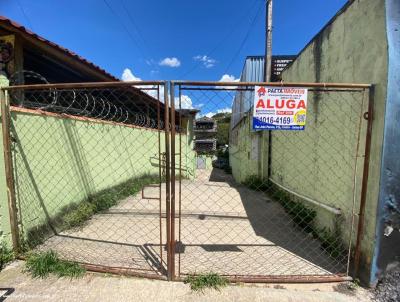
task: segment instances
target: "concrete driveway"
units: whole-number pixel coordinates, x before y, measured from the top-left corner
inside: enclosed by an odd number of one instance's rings
[[[262,276],[325,275],[345,272],[345,263],[332,258],[321,248],[321,244],[308,234],[297,228],[279,203],[268,198],[264,193],[251,190],[234,182],[233,177],[218,169],[211,170],[197,170],[197,177],[193,180],[182,180],[182,184],[176,183],[176,238],[179,242],[176,257],[176,272],[183,274],[198,273],[211,271],[224,275],[258,275]],[[165,185],[161,186],[162,201],[153,198],[159,197],[159,187],[149,187],[144,190],[144,199],[141,194],[129,197],[107,211],[95,215],[82,227],[63,232],[48,239],[39,249],[44,250],[53,249],[66,259],[86,263],[108,266],[161,275],[165,272],[166,263],[165,242],[166,235],[165,202]]]
[[[188,285],[178,282],[154,281],[146,279],[107,276],[98,274],[86,274],[83,278],[72,280],[64,278],[59,279],[52,277],[45,279],[32,279],[29,275],[22,273],[24,263],[20,261],[7,266],[0,274],[0,301],[11,302],[16,301],[21,302],[76,301],[89,302],[110,301],[114,302],[125,301],[150,301],[154,302],[183,301],[200,301],[204,302],[211,301],[242,301],[295,302],[338,302],[371,301],[368,292],[360,288],[351,290],[346,283],[336,284],[332,283],[318,284],[281,284],[247,285],[243,284],[227,286],[220,291],[210,290],[205,291],[204,294],[191,292]]]

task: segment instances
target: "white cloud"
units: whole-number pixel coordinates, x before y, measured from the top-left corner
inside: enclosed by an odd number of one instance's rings
[[[219,82],[239,82],[240,80],[239,78],[235,78],[235,76],[233,75],[225,74],[220,78]]]
[[[181,95],[181,99],[180,104],[181,102],[181,108],[184,109],[193,109],[193,105],[192,101],[190,97],[186,95]],[[178,110],[179,108],[179,97],[175,97],[175,109]]]
[[[122,74],[121,79],[124,81],[142,81],[142,79],[134,75],[131,69],[127,68],[125,68]],[[157,99],[157,88],[158,87],[154,86],[154,90],[143,90],[143,91],[151,96],[156,99]],[[161,87],[159,90],[159,100],[164,103],[164,89]],[[151,88],[151,86],[145,85],[135,85],[134,87],[139,88],[137,89],[146,88]]]
[[[218,111],[213,112],[209,112],[205,114],[200,114],[199,117],[208,117],[210,118],[219,113],[231,113],[232,111],[232,109],[228,107],[220,109],[216,110]]]
[[[142,81],[142,79],[138,77],[137,77],[132,73],[131,69],[127,68],[125,68],[123,72],[121,77],[123,81]]]
[[[233,75],[225,74],[220,78],[219,82],[239,82],[240,80],[239,78],[235,78],[235,76]],[[237,88],[237,86],[220,86],[220,88],[233,89]]]
[[[167,57],[165,58],[159,62],[159,65],[162,66],[174,67],[178,67],[182,64],[181,63],[178,58],[174,57],[168,58],[170,57]]]
[[[216,60],[212,58],[207,56],[208,55],[198,55],[192,58],[195,59],[193,60],[202,62],[203,66],[207,68],[211,68],[214,67],[217,61]]]

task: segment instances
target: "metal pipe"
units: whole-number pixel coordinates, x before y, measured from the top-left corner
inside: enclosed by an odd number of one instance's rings
[[[224,86],[222,87],[229,86],[241,87],[246,86],[260,86],[283,87],[299,87],[306,88],[310,87],[329,88],[370,88],[372,84],[366,84],[344,83],[321,83],[299,82],[294,83],[290,82],[217,82],[197,81],[199,82],[193,81],[171,81],[176,85],[201,86]],[[185,87],[181,88],[185,90]]]
[[[331,207],[322,203],[305,196],[294,191],[280,184],[272,179],[269,179],[270,181],[282,189],[288,192],[293,195],[294,195],[311,203],[318,206],[323,208],[332,213],[336,215],[341,215],[341,210],[337,208]]]
[[[372,130],[374,115],[373,117],[374,105],[374,99],[375,87],[373,84],[369,90],[368,105],[368,111],[366,116],[365,113],[363,117],[367,119],[367,127],[365,147],[365,154],[363,171],[361,192],[359,214],[358,224],[357,231],[357,236],[355,248],[354,265],[354,276],[358,276],[360,264],[361,246],[363,236],[365,209],[367,194],[368,186],[369,168],[370,156],[371,144]]]
[[[2,127],[4,155],[4,159],[7,189],[8,205],[10,223],[11,233],[13,248],[14,252],[18,255],[20,248],[19,243],[20,243],[18,223],[14,182],[13,167],[12,163],[11,140],[10,131],[11,127],[10,122],[10,115],[9,100],[7,91],[0,90],[1,113]]]
[[[181,226],[182,220],[181,222],[182,210],[182,130],[183,132],[182,125],[182,115],[179,115],[179,123],[181,131],[179,133],[179,139],[180,137],[179,146],[179,198],[178,196],[179,200],[178,199],[179,205],[179,214],[178,238],[179,244],[182,244],[181,239]],[[181,249],[179,249],[178,260],[178,276],[180,276],[181,272]],[[181,86],[179,86],[179,110],[181,110]],[[189,136],[189,132],[187,128],[187,130]],[[185,138],[188,140],[188,137]],[[186,164],[186,159],[185,162]]]

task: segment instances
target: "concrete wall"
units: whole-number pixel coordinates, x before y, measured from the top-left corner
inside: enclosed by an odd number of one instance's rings
[[[364,267],[369,267],[373,252],[377,202],[379,187],[379,177],[383,128],[384,123],[387,77],[387,48],[385,18],[385,4],[383,0],[355,0],[339,14],[332,23],[328,24],[318,36],[303,50],[298,58],[283,74],[284,81],[323,82],[375,83],[375,105],[370,167],[370,174],[368,186],[364,236],[362,244],[362,258],[364,262]],[[311,126],[314,122],[322,124],[325,122],[323,117],[325,110],[333,110],[337,112],[343,112],[341,98],[336,109],[329,102],[329,96],[315,94],[309,98],[313,102],[313,106],[308,113],[307,127]],[[348,204],[352,200],[344,199],[340,204]],[[320,148],[324,153],[329,152],[329,148]],[[338,125],[342,124],[344,120],[338,119]],[[363,157],[363,149],[359,153],[359,157]],[[326,168],[335,168],[331,165],[330,167],[321,167],[322,170]]]
[[[351,220],[351,210],[355,201],[355,213],[358,213],[364,152],[366,120],[359,118],[366,109],[367,93],[359,92],[309,92],[306,130],[302,132],[273,131],[271,139],[271,173],[272,180],[297,193],[301,194],[325,205],[342,210],[345,221],[340,221],[343,241],[349,240]],[[379,188],[379,178],[383,129],[384,123],[387,77],[387,49],[384,0],[358,0],[349,2],[300,53],[298,57],[282,74],[284,82],[316,82],[371,83],[376,84],[374,99],[375,103],[370,166],[370,174],[368,186],[364,236],[362,243],[362,263],[367,272],[364,276],[368,276],[375,239],[376,212]],[[248,120],[232,131],[232,135],[238,134],[230,144],[232,170],[236,181],[243,181],[249,174],[258,175],[265,178],[268,154],[266,133],[262,134],[261,155],[263,167],[257,169],[257,164],[251,161],[249,153],[251,149],[253,133]],[[318,211],[317,222],[322,226],[333,228],[338,221],[335,215],[323,208],[316,206],[311,206]],[[355,199],[353,201],[353,185],[356,180]],[[358,130],[360,129],[359,149],[357,152]]]
[[[159,174],[158,150],[159,146],[158,141],[160,134],[160,141],[161,153],[165,150],[164,133],[153,129],[136,128],[119,125],[89,122],[76,119],[46,116],[23,112],[12,112],[12,124],[11,135],[15,140],[13,154],[16,193],[20,216],[25,231],[41,224],[49,217],[53,217],[65,206],[85,200],[91,194],[110,188],[130,179],[145,174]],[[187,178],[194,174],[193,168],[194,154],[191,148],[187,148],[187,135],[182,135],[182,161]],[[179,135],[175,142],[179,147]]]
[[[267,151],[268,145],[268,136],[261,133],[252,132],[250,118],[247,116],[240,121],[231,131],[231,135],[229,147],[230,159],[230,165],[232,169],[232,173],[236,181],[242,183],[250,176],[259,175],[259,161]],[[263,175],[267,175],[265,170]],[[267,160],[266,156],[263,161]],[[267,168],[265,164],[263,168]]]

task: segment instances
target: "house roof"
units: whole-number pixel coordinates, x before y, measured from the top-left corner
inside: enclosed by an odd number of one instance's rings
[[[9,30],[19,34],[26,39],[33,39],[42,46],[46,46],[50,47],[56,51],[60,52],[81,64],[82,64],[100,75],[106,80],[113,81],[119,81],[119,79],[114,76],[103,69],[68,49],[63,47],[40,36],[14,21],[7,18],[3,16],[0,16],[0,27],[4,27]]]

